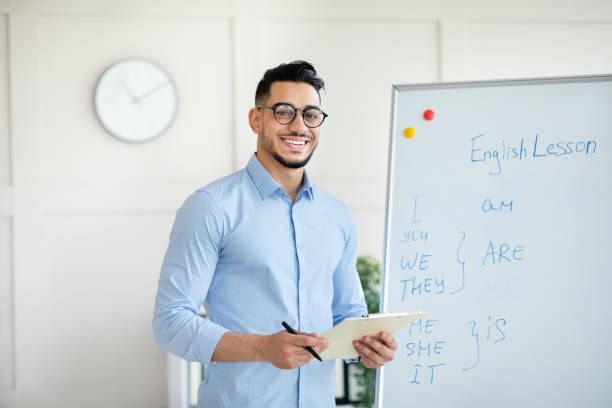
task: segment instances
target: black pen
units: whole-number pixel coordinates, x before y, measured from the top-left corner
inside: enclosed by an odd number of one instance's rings
[[[309,346],[305,346],[305,349],[313,355],[317,360],[322,361],[321,357]],[[285,329],[290,333],[293,334],[298,334],[284,321],[283,320],[282,324]]]

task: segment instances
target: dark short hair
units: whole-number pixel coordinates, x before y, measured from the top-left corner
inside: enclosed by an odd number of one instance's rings
[[[324,88],[324,83],[323,79],[319,77],[313,65],[305,61],[298,60],[287,63],[283,63],[273,68],[268,69],[264,74],[257,87],[255,97],[256,104],[263,98],[268,96],[272,83],[279,81],[304,82],[313,86],[317,92],[320,99],[320,90]]]

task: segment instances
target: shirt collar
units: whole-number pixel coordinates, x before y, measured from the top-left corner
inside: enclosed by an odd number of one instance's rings
[[[282,189],[279,185],[264,167],[258,159],[255,152],[251,157],[246,167],[248,173],[256,187],[262,199],[263,200],[269,197],[279,189]],[[305,196],[312,200],[314,199],[313,189],[313,185],[305,169],[301,188],[298,193],[298,197],[302,194],[306,193]]]
[[[312,183],[308,174],[306,170],[304,170],[303,179],[302,185],[298,193],[298,197],[301,192],[302,194],[306,193],[306,197],[308,197],[310,201],[314,200],[314,188],[313,190],[314,183]]]

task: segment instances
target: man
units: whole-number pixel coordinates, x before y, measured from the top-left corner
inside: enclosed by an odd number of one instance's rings
[[[368,314],[356,268],[356,228],[348,207],[312,183],[304,169],[318,144],[320,127],[327,115],[320,108],[320,90],[325,85],[311,64],[296,60],[266,71],[256,90],[255,105],[249,112],[249,124],[257,136],[257,151],[244,169],[214,182],[191,195],[177,213],[161,272],[153,321],[155,339],[162,348],[187,360],[206,363],[205,378],[199,389],[198,407],[334,407],[334,361],[318,361],[303,347],[310,346],[319,353],[328,346],[327,340],[317,336],[344,319]],[[354,344],[366,367],[378,367],[392,359],[397,344],[391,335],[383,332],[380,339],[367,337]],[[280,329],[282,320],[301,332],[296,336]],[[200,318],[197,313],[203,303],[210,320]]]

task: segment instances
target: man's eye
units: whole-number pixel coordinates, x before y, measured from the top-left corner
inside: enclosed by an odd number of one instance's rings
[[[309,111],[305,113],[305,117],[310,120],[317,120],[319,117],[320,116],[318,112],[314,112]]]
[[[276,111],[276,115],[282,117],[288,117],[292,116],[292,112],[288,110],[284,110],[278,109]]]

